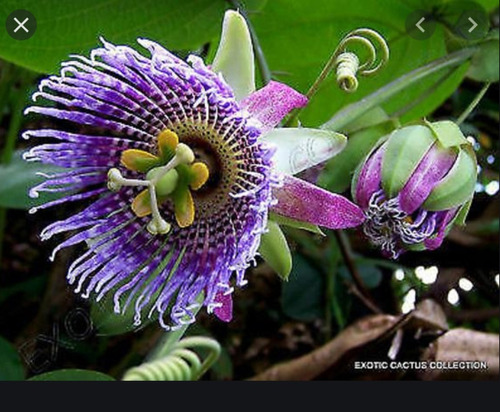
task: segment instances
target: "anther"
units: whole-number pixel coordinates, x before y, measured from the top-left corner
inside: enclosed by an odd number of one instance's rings
[[[149,232],[154,235],[159,234],[166,234],[170,231],[171,227],[171,225],[162,218],[161,217],[156,219],[154,218],[148,223],[147,228],[148,232]]]
[[[123,178],[120,171],[115,168],[113,168],[108,171],[107,177],[108,179],[107,186],[110,190],[115,192],[120,190],[122,186],[120,182]]]

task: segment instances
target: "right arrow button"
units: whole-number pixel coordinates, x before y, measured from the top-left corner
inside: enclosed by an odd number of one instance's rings
[[[472,24],[473,25],[469,28],[468,32],[471,33],[478,25],[470,16],[468,19]]]
[[[456,34],[468,40],[478,40],[482,38],[487,34],[489,27],[489,21],[487,13],[480,6],[475,3],[471,3],[471,8],[463,12],[457,20],[454,28]]]

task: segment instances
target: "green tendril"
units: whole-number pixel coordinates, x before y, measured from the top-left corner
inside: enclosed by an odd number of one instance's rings
[[[337,83],[344,91],[349,92],[353,92],[357,89],[358,85],[358,81],[356,77],[356,74],[359,68],[359,61],[358,57],[354,53],[348,52],[344,52],[339,55],[337,59],[337,64],[336,75]]]
[[[344,90],[351,93],[357,90],[358,84],[357,75],[368,76],[375,73],[389,61],[389,48],[384,38],[376,31],[364,28],[351,32],[341,40],[332,56],[334,65],[332,66],[336,68],[336,76],[337,84]],[[361,45],[367,51],[368,55],[363,63],[360,64],[360,59],[356,53],[348,51],[349,47]]]
[[[198,380],[217,360],[221,352],[221,348],[218,342],[213,339],[206,337],[197,336],[185,338],[168,347],[157,355],[154,360],[145,363],[139,366],[132,368],[125,372],[122,380],[127,381],[187,381]],[[195,347],[197,349],[205,349],[208,353],[203,361],[201,356],[194,351]]]
[[[333,69],[336,71],[336,76],[337,84],[344,90],[348,92],[353,92],[357,89],[358,83],[357,76],[360,75],[366,76],[374,74],[384,66],[389,60],[389,48],[384,38],[377,32],[373,30],[365,28],[361,28],[353,31],[346,35],[340,42],[327,63],[318,77],[307,93],[307,97],[310,98],[316,93],[320,85]],[[348,49],[360,45],[369,53],[361,64],[358,54]]]
[[[336,74],[336,82],[341,89],[349,93],[355,92],[358,87],[358,76],[367,76],[375,74],[378,71],[388,62],[390,53],[388,45],[385,39],[377,32],[371,29],[361,28],[353,31],[348,34],[341,40],[318,76],[306,94],[309,100],[316,94],[323,82],[333,70]],[[352,50],[353,46],[360,46],[367,51],[367,56],[361,61],[359,55]],[[295,122],[301,109],[295,109],[290,116],[285,125],[289,126]]]

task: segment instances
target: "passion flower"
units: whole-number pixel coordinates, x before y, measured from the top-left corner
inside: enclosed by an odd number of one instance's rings
[[[150,58],[127,46],[116,46],[102,39],[103,46],[92,51],[89,58],[78,56],[62,64],[61,75],[42,80],[33,100],[42,98],[51,104],[29,107],[26,112],[52,117],[56,128],[25,131],[24,137],[49,138],[56,141],[33,147],[25,156],[26,160],[55,164],[69,170],[47,178],[30,192],[33,197],[41,191],[70,193],[38,209],[84,199],[91,202],[85,209],[64,220],[53,223],[42,231],[43,240],[67,231],[77,231],[53,251],[84,242],[88,249],[72,263],[67,274],[68,280],[84,298],[92,296],[98,301],[109,294],[113,296],[115,313],[122,313],[133,306],[135,324],[140,325],[144,316],[157,317],[164,328],[169,329],[194,320],[195,310],[201,304],[225,321],[231,320],[233,274],[237,286],[244,285],[244,271],[256,257],[262,236],[267,232],[269,210],[286,219],[306,221],[332,228],[357,226],[364,218],[362,211],[348,200],[290,176],[331,157],[345,146],[345,137],[332,132],[307,129],[283,129],[275,128],[289,111],[307,103],[307,98],[284,84],[273,81],[255,92],[253,53],[249,32],[243,17],[232,10],[225,15],[221,42],[212,67],[207,67],[199,56],[189,56],[186,63],[156,43],[143,38],[137,41],[150,52]]]

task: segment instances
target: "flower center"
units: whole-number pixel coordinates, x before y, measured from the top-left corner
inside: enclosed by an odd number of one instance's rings
[[[219,187],[223,179],[223,163],[211,144],[205,140],[194,136],[183,137],[183,142],[187,144],[193,151],[196,161],[203,163],[207,166],[209,173],[208,179],[204,185],[196,192],[196,197],[199,198],[209,195]]]
[[[241,144],[238,139],[234,138],[236,135],[235,130],[217,130],[202,124],[191,123],[175,124],[176,131],[182,142],[186,144],[192,149],[195,156],[195,161],[205,164],[209,172],[208,180],[201,188],[193,193],[193,198],[197,213],[199,217],[209,217],[220,212],[227,207],[228,199],[231,199],[230,194],[238,184],[245,159],[242,158]]]
[[[379,190],[373,194],[370,200],[368,209],[365,211],[366,219],[363,226],[364,233],[369,237],[373,244],[380,247],[385,254],[394,259],[398,257],[402,251],[401,242],[410,245],[420,243],[432,236],[436,227],[436,223],[435,214],[422,209],[417,210],[415,216],[409,215],[403,211],[400,207],[398,198],[386,199],[383,190]]]
[[[108,188],[113,191],[118,191],[124,186],[147,187],[135,197],[132,203],[132,208],[137,217],[152,216],[147,228],[151,234],[167,234],[172,227],[160,214],[159,206],[168,200],[172,201],[177,224],[182,228],[190,226],[194,222],[195,208],[191,191],[198,191],[208,182],[210,174],[209,168],[205,162],[195,160],[210,160],[210,158],[203,159],[201,155],[196,156],[192,148],[187,143],[180,143],[177,134],[169,130],[164,130],[157,137],[158,149],[157,156],[139,149],[129,149],[124,151],[121,156],[121,163],[129,170],[146,174],[145,179],[125,179],[117,168],[110,169],[108,173]]]

